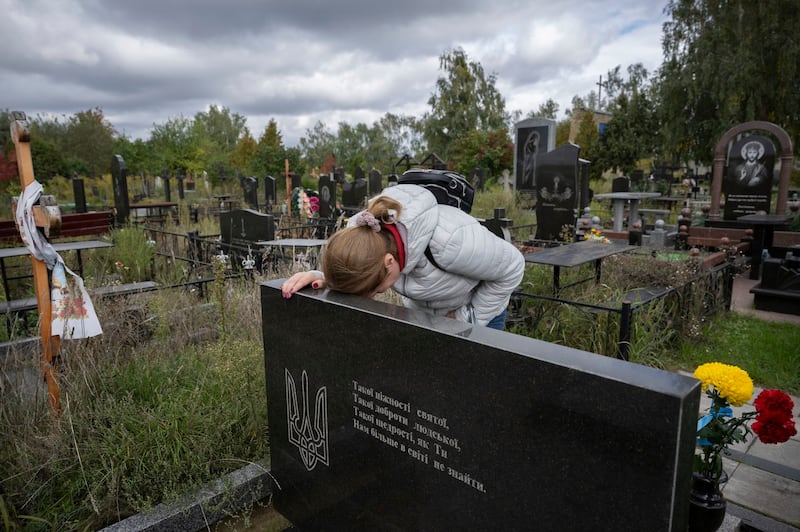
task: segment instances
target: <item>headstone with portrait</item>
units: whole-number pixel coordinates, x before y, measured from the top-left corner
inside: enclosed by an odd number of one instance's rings
[[[578,194],[578,157],[580,149],[577,145],[567,144],[549,152],[537,156],[536,167],[536,215],[537,225],[536,238],[540,240],[562,240],[562,235],[565,231],[574,233],[575,229]]]
[[[515,126],[515,142],[514,173],[516,190],[535,190],[537,183],[537,161],[539,157],[555,148],[555,136],[556,122],[550,119],[542,118],[532,118],[518,122]]]
[[[333,217],[336,205],[336,188],[337,184],[333,176],[329,174],[324,174],[320,176],[318,185],[319,193],[319,217],[327,219]]]
[[[770,209],[773,174],[775,158],[775,146],[768,137],[751,135],[734,142],[729,155],[728,164],[722,186],[722,191],[725,197],[724,220],[734,220],[743,216],[760,212],[769,213]]]

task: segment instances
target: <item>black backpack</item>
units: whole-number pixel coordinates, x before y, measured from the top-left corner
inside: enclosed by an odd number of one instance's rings
[[[467,213],[471,212],[474,196],[474,189],[465,177],[457,173],[445,170],[414,168],[406,171],[398,178],[397,184],[412,184],[422,186],[431,191],[439,204],[454,206]]]
[[[398,184],[412,184],[422,186],[431,191],[439,204],[454,206],[469,214],[472,207],[474,196],[474,189],[464,176],[454,172],[443,170],[414,168],[407,170],[398,179]],[[443,270],[434,259],[430,247],[426,247],[424,256],[437,268]]]

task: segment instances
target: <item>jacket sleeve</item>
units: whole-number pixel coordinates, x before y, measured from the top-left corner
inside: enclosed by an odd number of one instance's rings
[[[524,274],[525,262],[521,252],[512,244],[490,232],[487,228],[480,224],[469,224],[459,228],[451,236],[442,255],[450,260],[441,265],[447,272],[471,278],[479,281],[472,293],[470,303],[457,310],[459,320],[471,322],[470,316],[474,311],[474,324],[485,325],[504,310],[507,306],[512,293],[519,285]]]

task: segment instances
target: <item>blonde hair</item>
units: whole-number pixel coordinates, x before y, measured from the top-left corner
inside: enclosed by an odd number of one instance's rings
[[[383,259],[388,252],[398,259],[397,245],[391,233],[384,229],[378,232],[367,226],[354,226],[335,232],[325,245],[322,268],[327,286],[332,290],[359,295],[369,295],[383,282],[387,275]],[[403,208],[396,200],[385,196],[379,196],[369,201],[367,211],[384,224],[394,223]]]

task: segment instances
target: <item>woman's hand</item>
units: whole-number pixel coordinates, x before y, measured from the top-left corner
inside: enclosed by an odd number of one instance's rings
[[[325,287],[324,277],[318,272],[314,271],[310,271],[308,272],[299,272],[286,279],[281,286],[282,294],[284,298],[289,298],[296,292],[310,284],[313,289],[320,289]]]

